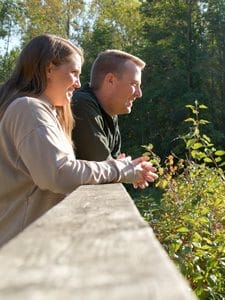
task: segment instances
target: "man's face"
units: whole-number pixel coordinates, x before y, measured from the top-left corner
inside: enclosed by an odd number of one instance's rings
[[[125,65],[125,69],[123,73],[120,77],[114,77],[111,98],[108,104],[110,113],[112,115],[129,114],[131,111],[133,103],[136,98],[140,98],[142,96],[141,85],[141,68],[131,61],[127,61]]]

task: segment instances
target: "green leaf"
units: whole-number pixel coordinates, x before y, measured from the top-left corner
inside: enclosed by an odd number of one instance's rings
[[[148,145],[141,145],[142,149],[143,147],[144,149],[149,151],[153,149],[154,148],[153,144],[149,143]]]
[[[191,118],[188,118],[183,121],[188,122],[190,122],[194,124],[195,126],[196,124],[196,123],[195,119]]]
[[[189,148],[195,143],[195,140],[193,139],[189,139],[187,142],[186,147]]]
[[[186,108],[194,109],[195,107],[192,105],[185,105]]]
[[[195,159],[200,160],[204,158],[205,157],[206,157],[205,153],[201,152],[202,151],[192,150],[191,152],[191,156]]]
[[[145,156],[149,156],[149,152],[145,152],[141,155]]]
[[[198,155],[199,158],[202,159],[208,156],[203,152],[199,152]]]
[[[200,107],[198,108],[203,109],[208,109],[208,107],[202,104],[198,106]]]
[[[189,229],[185,227],[181,227],[176,230],[176,231],[180,233],[185,233],[189,232]]]
[[[192,110],[193,114],[198,115],[199,113],[199,111],[195,109]]]
[[[209,148],[214,146],[214,144],[212,143],[208,143],[207,146]],[[209,150],[208,148],[207,150]]]
[[[203,134],[202,138],[203,136],[203,140],[204,139],[208,141],[209,142],[211,142],[210,136],[209,138],[207,135]]]
[[[203,125],[211,123],[207,120],[201,119],[199,122],[199,124],[203,124]]]
[[[195,232],[194,231],[193,237],[193,241],[198,242],[196,241],[201,241],[202,239],[201,235],[199,233]]]
[[[204,157],[204,162],[209,163],[213,162],[212,159],[211,159],[207,157],[205,159]]]
[[[204,224],[210,223],[209,222],[209,221],[207,217],[201,217],[197,220],[200,222]]]
[[[200,148],[204,146],[203,145],[202,143],[194,143],[196,144],[192,145],[192,149],[194,149],[195,150]]]
[[[207,244],[212,245],[212,241],[205,237],[203,237],[203,239]]]
[[[218,157],[214,159],[216,160],[214,161],[218,162],[222,161],[222,158],[220,157]]]
[[[215,155],[220,156],[221,156],[225,155],[225,151],[221,150],[217,150],[215,153]]]
[[[205,208],[202,208],[201,212],[204,216],[205,215],[210,211],[210,208],[208,207],[203,207]]]

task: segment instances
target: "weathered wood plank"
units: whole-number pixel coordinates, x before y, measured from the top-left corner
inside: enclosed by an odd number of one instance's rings
[[[169,259],[146,222],[142,219],[133,202],[121,184],[109,184],[94,186],[83,186],[71,194],[63,201],[31,225],[19,235],[0,249],[0,299],[35,300],[47,299],[52,300],[62,299],[91,300],[150,300],[192,300],[196,299],[186,282]]]

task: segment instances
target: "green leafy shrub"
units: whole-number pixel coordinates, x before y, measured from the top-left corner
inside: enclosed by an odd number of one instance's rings
[[[153,201],[146,196],[140,197],[136,203],[141,213],[150,224],[160,242],[165,248],[169,255],[176,263],[185,277],[187,278],[196,294],[201,299],[214,299],[219,300],[225,299],[225,189],[224,172],[222,168],[224,165],[223,156],[225,152],[221,150],[217,150],[212,143],[210,138],[200,133],[200,125],[205,125],[208,121],[199,119],[199,110],[208,108],[200,105],[196,101],[194,106],[190,105],[186,106],[194,113],[195,118],[189,118],[185,121],[191,123],[190,132],[179,138],[185,142],[187,152],[185,158],[180,159],[174,154],[169,155],[164,163],[162,168],[160,159],[153,151],[153,145],[144,146],[147,152],[144,154],[150,156],[151,161],[156,165],[161,176],[155,186],[163,192],[160,201]]]

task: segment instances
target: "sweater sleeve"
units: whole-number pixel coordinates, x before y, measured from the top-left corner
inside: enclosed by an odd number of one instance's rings
[[[131,183],[134,179],[134,168],[128,159],[120,160],[111,160],[99,162],[80,160],[75,159],[74,155],[63,148],[63,143],[59,148],[60,136],[53,128],[39,128],[26,137],[20,145],[19,150],[20,155],[32,179],[40,188],[44,190],[48,189],[56,193],[61,193],[65,194],[69,193],[79,186],[85,184],[95,184],[111,182],[122,182]]]
[[[44,190],[49,190],[53,192],[65,194],[69,193],[79,186],[85,184],[95,184],[111,182],[133,182],[135,175],[135,171],[133,166],[129,159],[119,160],[112,160],[99,162],[80,160],[76,159],[72,148],[53,113],[47,108],[41,104],[35,104],[36,100],[30,103],[22,102],[11,108],[11,114],[8,120],[8,127],[10,127],[10,134],[17,150],[16,167],[28,176],[40,188]]]

